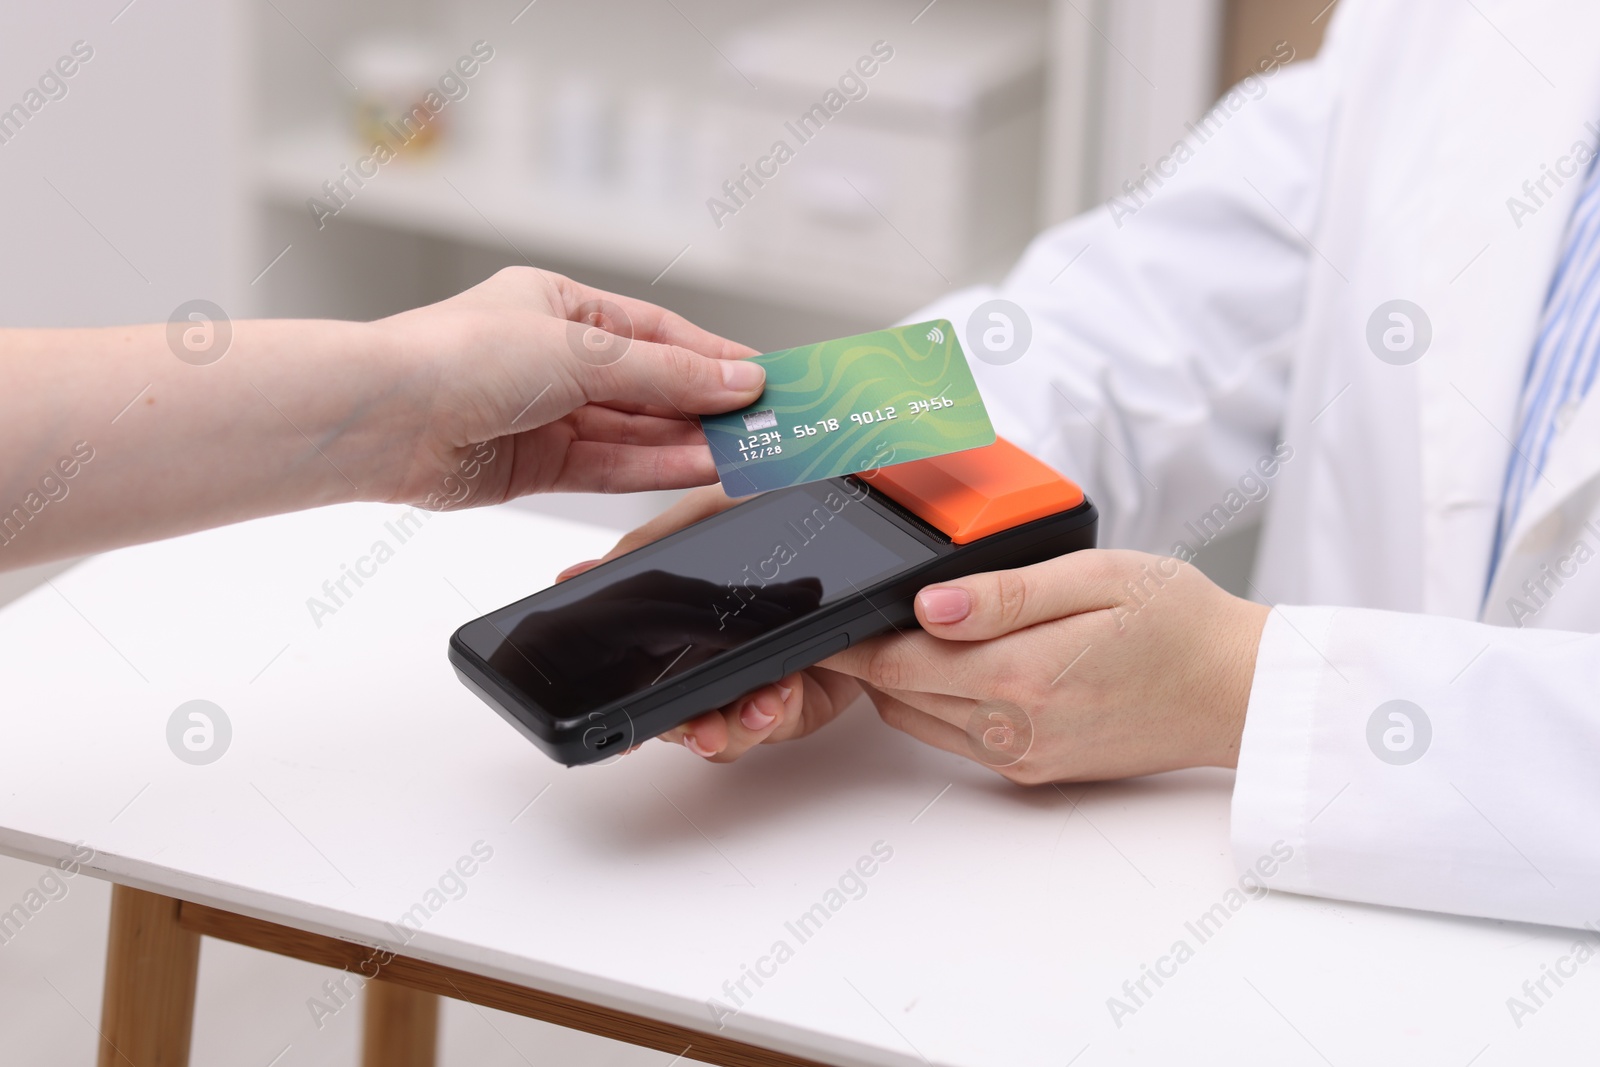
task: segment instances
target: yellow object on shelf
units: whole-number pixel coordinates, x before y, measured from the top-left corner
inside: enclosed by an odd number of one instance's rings
[[[431,154],[445,134],[447,121],[442,107],[429,107],[429,96],[440,97],[435,82],[439,70],[447,67],[425,44],[402,38],[372,38],[350,48],[345,66],[356,87],[353,100],[353,131],[362,150],[384,143],[396,157]]]

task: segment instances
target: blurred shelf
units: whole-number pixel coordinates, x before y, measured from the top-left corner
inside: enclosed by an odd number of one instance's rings
[[[946,291],[944,282],[910,285],[886,279],[788,268],[781,256],[759,256],[746,250],[731,231],[718,232],[698,216],[682,217],[681,205],[652,206],[611,189],[586,190],[544,181],[532,173],[521,179],[508,177],[509,168],[459,153],[442,152],[432,159],[394,159],[364,184],[326,225],[335,226],[345,219],[511,251],[535,264],[550,260],[588,265],[601,269],[783,305],[891,318],[900,316]],[[304,211],[310,224],[309,197],[323,197],[323,185],[362,153],[335,130],[275,139],[266,145],[257,168],[257,189],[263,201]]]

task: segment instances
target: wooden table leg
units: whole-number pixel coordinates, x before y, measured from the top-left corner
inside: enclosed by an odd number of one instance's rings
[[[435,1067],[440,1001],[435,994],[374,978],[365,985],[362,1067]]]
[[[443,998],[456,999],[663,1052],[675,1063],[682,1061],[732,1067],[829,1067],[823,1061],[753,1045],[724,1035],[711,1028],[696,1029],[423,960],[394,955],[365,944],[306,931],[202,905],[184,903],[179,922],[193,932],[355,974],[370,974],[377,960],[382,977],[366,985],[369,996],[381,986],[403,987]],[[432,1063],[432,1059],[411,1061],[397,1053],[391,1064]],[[371,1035],[374,1025],[368,1015],[367,1033]],[[391,996],[392,989],[376,996]],[[367,1064],[382,1063],[369,1057]]]
[[[199,956],[200,935],[179,925],[179,900],[119,885],[113,887],[98,1062],[99,1067],[188,1067]]]

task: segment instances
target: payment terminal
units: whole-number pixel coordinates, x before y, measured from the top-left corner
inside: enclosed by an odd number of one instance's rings
[[[916,626],[913,599],[923,586],[975,573],[1025,566],[1095,545],[1097,514],[1080,488],[1003,438],[992,445],[767,492],[462,626],[449,641],[449,657],[463,683],[543,751],[566,766],[598,762],[872,636]]]

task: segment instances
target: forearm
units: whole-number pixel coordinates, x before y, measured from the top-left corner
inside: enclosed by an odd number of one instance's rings
[[[1495,627],[1463,620],[1351,608],[1279,608],[1263,634],[1238,765],[1233,814],[1234,858],[1246,867],[1281,840],[1294,851],[1272,886],[1317,895],[1503,919],[1573,926],[1600,920],[1593,887],[1600,883],[1600,848],[1593,828],[1600,819],[1600,786],[1592,769],[1600,747],[1600,721],[1592,701],[1600,675],[1600,636]]]
[[[172,327],[162,324],[103,330],[0,330],[0,375],[9,387],[0,402],[0,570],[292,510],[353,500],[399,500],[428,508],[475,506],[544,491],[629,491],[706,484],[716,476],[710,453],[688,414],[730,411],[759,397],[765,379],[750,350],[709,333],[653,305],[529,268],[508,268],[455,297],[371,323],[271,320]]]
[[[392,493],[398,476],[394,442],[380,428],[404,426],[410,404],[407,375],[370,325],[327,321],[270,320],[233,322],[231,342],[221,358],[202,366],[184,362],[169,347],[165,323],[100,330],[0,330],[0,363],[7,386],[0,405],[0,570],[270,514],[356,499],[381,499]]]

